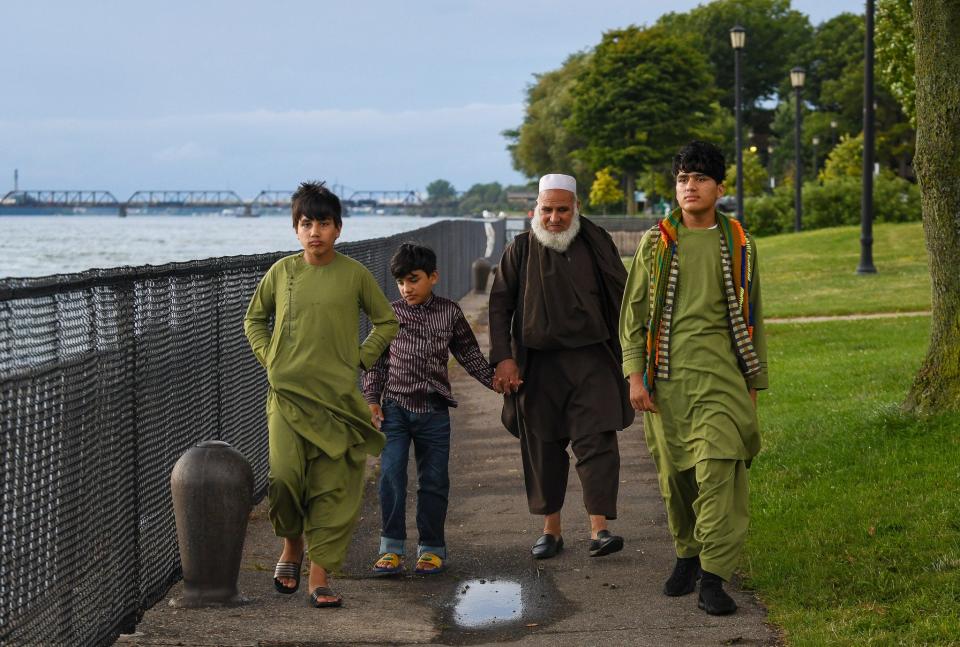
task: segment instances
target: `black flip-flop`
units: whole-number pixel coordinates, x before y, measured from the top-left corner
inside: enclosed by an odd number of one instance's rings
[[[598,532],[597,539],[592,539],[590,543],[589,555],[592,557],[604,556],[622,550],[624,543],[623,537],[613,535],[607,530],[602,530]]]
[[[310,602],[313,607],[318,608],[342,607],[342,597],[327,587],[317,587],[310,593]],[[318,602],[319,597],[335,597],[335,601]]]
[[[278,562],[275,568],[274,579],[275,588],[279,593],[288,595],[296,592],[299,588],[303,561],[305,553],[301,553],[300,559],[298,563],[290,562]],[[296,580],[294,587],[287,587],[280,582],[280,578],[291,578]]]

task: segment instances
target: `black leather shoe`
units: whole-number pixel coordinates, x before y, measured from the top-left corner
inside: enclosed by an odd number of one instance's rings
[[[675,566],[671,575],[665,583],[663,589],[665,595],[673,597],[686,595],[693,592],[696,588],[696,582],[700,577],[701,572],[699,557],[695,556],[688,558],[677,558]]]
[[[698,607],[711,615],[726,615],[734,613],[737,609],[736,603],[723,589],[723,580],[718,576],[708,572],[703,571],[700,588]]]
[[[554,557],[563,549],[563,541],[562,537],[555,537],[550,534],[544,534],[536,541],[531,550],[532,556],[536,559],[545,559]]]
[[[619,536],[613,535],[607,530],[600,530],[596,539],[591,540],[589,548],[589,555],[592,557],[603,556],[620,551],[623,547],[624,543],[623,538]]]

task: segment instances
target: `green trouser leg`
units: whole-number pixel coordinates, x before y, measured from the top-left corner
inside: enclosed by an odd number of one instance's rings
[[[268,414],[270,467],[268,488],[269,516],[277,536],[294,539],[305,533],[309,560],[328,571],[336,570],[343,562],[362,505],[366,456],[361,451],[349,450],[341,458],[333,459],[305,440],[290,427],[279,414]]]
[[[705,459],[689,470],[677,471],[666,461],[658,462],[659,481],[678,557],[684,558],[699,555],[702,569],[727,580],[731,578],[737,566],[749,523],[748,499],[749,495],[747,474],[744,462],[737,460]]]

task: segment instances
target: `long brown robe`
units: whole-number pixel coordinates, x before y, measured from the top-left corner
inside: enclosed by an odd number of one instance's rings
[[[491,291],[489,309],[491,351],[490,360],[494,365],[507,358],[516,359],[525,384],[517,395],[505,397],[502,422],[518,438],[522,427],[542,440],[573,438],[622,429],[632,424],[634,413],[629,402],[629,385],[621,378],[618,318],[627,274],[611,236],[582,215],[580,232],[565,255],[542,246],[528,231],[518,235],[504,252]],[[586,348],[596,349],[584,359]],[[576,361],[562,361],[567,354]]]

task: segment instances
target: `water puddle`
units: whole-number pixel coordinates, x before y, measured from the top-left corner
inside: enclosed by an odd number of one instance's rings
[[[520,620],[523,616],[524,607],[521,582],[506,580],[471,579],[460,584],[454,600],[452,618],[456,625],[468,629],[482,628],[501,623],[508,623]]]

